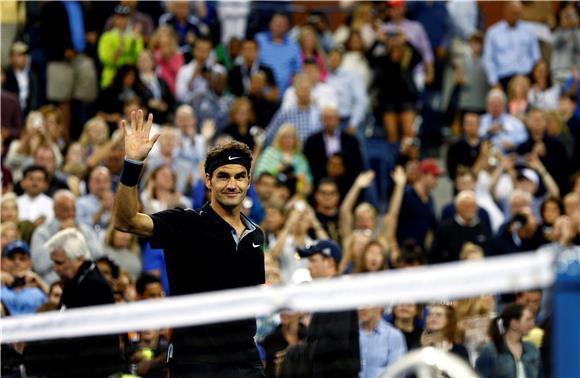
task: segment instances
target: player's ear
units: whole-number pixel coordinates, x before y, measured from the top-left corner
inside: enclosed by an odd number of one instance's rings
[[[211,190],[211,177],[209,173],[205,173],[205,177],[204,181],[206,189]]]

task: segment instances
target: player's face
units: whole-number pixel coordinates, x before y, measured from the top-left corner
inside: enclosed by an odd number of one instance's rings
[[[250,181],[249,174],[244,166],[237,164],[227,164],[218,168],[213,172],[212,176],[206,175],[206,185],[211,191],[211,201],[218,204],[225,209],[232,209],[241,206],[243,200],[246,196]]]

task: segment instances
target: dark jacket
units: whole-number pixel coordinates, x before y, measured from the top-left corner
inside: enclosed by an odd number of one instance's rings
[[[106,335],[54,340],[33,343],[27,346],[24,352],[24,361],[28,374],[49,377],[106,377],[114,373],[123,371],[125,367],[120,348],[118,335]],[[86,261],[79,269],[74,279],[65,284],[61,304],[66,309],[82,308],[96,305],[113,304],[114,299],[112,290],[92,261]]]
[[[430,263],[441,263],[459,261],[459,255],[465,242],[470,242],[481,246],[484,250],[488,250],[488,245],[492,234],[485,227],[482,222],[478,221],[477,224],[469,226],[464,225],[460,225],[454,217],[446,220],[440,225],[435,234],[434,239],[429,258]]]
[[[39,102],[38,83],[37,74],[29,69],[28,72],[28,98],[26,103],[24,109],[22,109],[22,117],[24,117],[32,110],[36,110],[39,106]],[[16,77],[15,72],[12,66],[8,66],[5,70],[5,81],[3,85],[4,89],[15,94],[15,95],[19,96],[20,90]]]
[[[493,342],[489,342],[483,346],[481,350],[475,366],[477,370],[481,373],[484,378],[516,378],[517,374],[517,369],[515,359],[504,343],[500,346],[499,351]],[[537,348],[532,344],[528,342],[523,342],[523,352],[521,358],[527,378],[538,378],[543,376],[540,354]]]
[[[312,363],[313,377],[357,377],[360,370],[360,356],[359,333],[358,314],[355,310],[337,312],[315,313],[312,316],[307,339],[307,345],[308,355]]]
[[[244,85],[244,76],[247,76],[247,81],[252,74],[251,72],[244,73],[247,71],[240,65],[236,65],[229,71],[228,76],[228,86],[232,94],[238,97],[247,95],[247,89]],[[257,71],[263,71],[266,76],[268,86],[276,86],[274,75],[272,70],[269,66],[262,64],[258,64]]]

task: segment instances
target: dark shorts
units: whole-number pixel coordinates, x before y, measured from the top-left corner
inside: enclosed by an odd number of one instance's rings
[[[170,365],[170,378],[244,378],[265,378],[264,370],[261,363],[254,365],[219,364],[215,363],[181,363],[173,360]]]
[[[416,111],[417,106],[415,102],[407,101],[398,101],[394,102],[382,102],[381,107],[382,113],[401,113],[407,111]]]

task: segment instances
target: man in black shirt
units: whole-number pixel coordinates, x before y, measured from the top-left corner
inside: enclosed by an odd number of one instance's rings
[[[306,350],[312,366],[313,377],[357,377],[360,369],[360,356],[358,315],[356,309],[336,312],[319,312],[313,314],[309,325]],[[327,279],[338,275],[337,267],[341,259],[341,249],[333,240],[321,240],[307,247],[298,249],[298,253],[301,257],[309,259],[309,269],[313,279]]]
[[[149,216],[138,212],[138,192],[137,185],[143,162],[159,136],[148,138],[153,120],[150,114],[146,122],[141,110],[131,114],[131,125],[123,124],[125,135],[125,166],[116,195],[113,216],[115,228],[150,239],[152,246],[164,249],[171,295],[181,295],[257,285],[265,282],[263,247],[263,232],[240,212],[250,184],[251,152],[246,145],[235,141],[212,148],[208,153],[205,163],[205,185],[211,194],[210,202],[199,209],[170,209]],[[257,349],[253,338],[256,331],[255,318],[225,323],[174,329],[168,354],[172,377],[262,377],[263,373]]]

